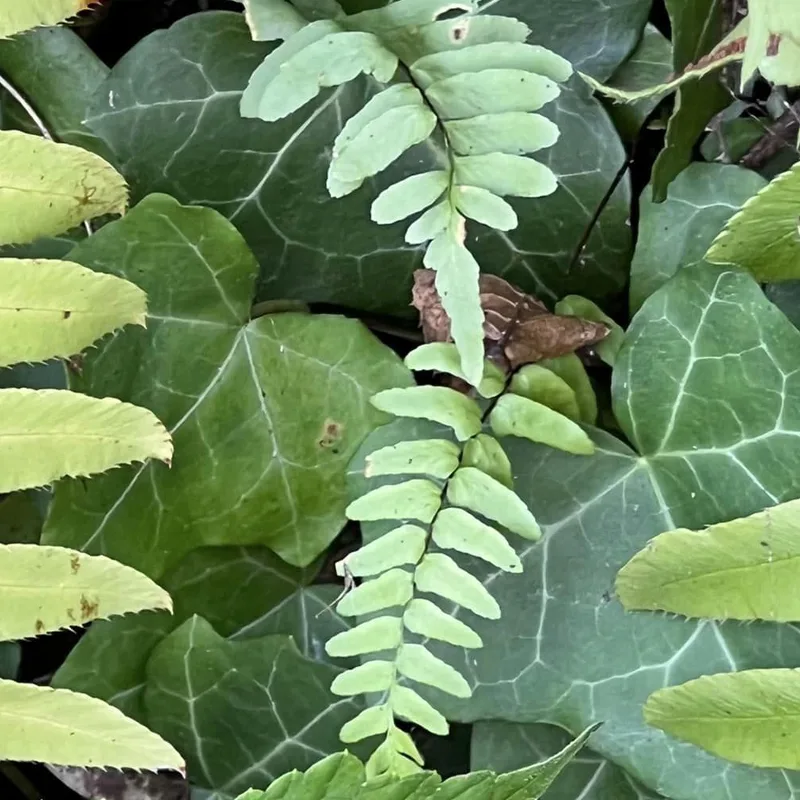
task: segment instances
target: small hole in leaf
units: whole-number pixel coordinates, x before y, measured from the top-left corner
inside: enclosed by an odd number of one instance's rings
[[[469,5],[458,3],[451,3],[437,10],[434,16],[434,21],[439,21],[457,18],[473,10]]]

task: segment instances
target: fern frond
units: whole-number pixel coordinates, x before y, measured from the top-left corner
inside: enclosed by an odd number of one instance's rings
[[[479,266],[465,244],[467,219],[505,232],[518,226],[517,214],[504,196],[536,198],[555,192],[558,183],[551,169],[528,156],[556,143],[558,127],[536,112],[560,95],[559,85],[572,75],[570,63],[542,47],[525,44],[530,29],[516,19],[480,14],[477,0],[403,0],[350,16],[337,12],[298,28],[300,13],[282,0],[246,0],[248,19],[256,37],[288,38],[259,65],[242,97],[241,114],[270,121],[283,118],[317,96],[321,88],[340,85],[364,73],[381,83],[396,82],[376,95],[344,125],[333,146],[327,184],[332,197],[346,196],[394,162],[412,147],[428,140],[441,155],[441,169],[410,176],[384,190],[372,204],[372,219],[383,225],[421,214],[406,230],[408,244],[428,244],[423,264],[436,272],[436,287],[449,317],[465,380],[477,386],[483,374],[483,316],[478,289]]]

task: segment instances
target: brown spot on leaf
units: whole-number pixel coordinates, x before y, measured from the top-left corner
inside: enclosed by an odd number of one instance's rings
[[[73,574],[77,574],[81,567],[80,557],[78,553],[71,555],[70,562],[70,567]]]
[[[485,274],[480,276],[480,297],[485,316],[484,331],[487,357],[507,371],[523,365],[568,354],[580,348],[601,342],[611,332],[605,325],[577,318],[552,314],[541,301],[529,294],[524,293],[506,281],[494,275]],[[425,341],[450,342],[450,322],[435,287],[435,273],[431,270],[424,269],[415,271],[412,304],[419,310]]]
[[[75,621],[75,616],[74,611],[71,607],[66,609],[67,616],[68,616],[70,620]]]
[[[85,595],[81,595],[80,601],[81,613],[81,619],[83,622],[96,618],[99,614],[99,602],[97,601],[92,602]]]
[[[344,428],[344,424],[330,419],[326,419],[320,436],[317,443],[320,448],[332,448],[341,440]]]
[[[42,619],[37,619],[35,623],[35,629],[37,634],[41,634],[45,629],[45,625]]]
[[[66,311],[63,311],[63,318],[64,320],[68,320],[71,316],[72,312],[68,310],[64,310]]]
[[[460,20],[453,25],[450,31],[450,36],[453,42],[460,43],[466,39],[469,31],[469,18],[464,20]]]

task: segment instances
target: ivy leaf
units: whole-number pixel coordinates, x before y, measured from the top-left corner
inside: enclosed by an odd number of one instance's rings
[[[536,516],[544,534],[538,544],[511,539],[532,585],[520,594],[519,579],[470,560],[468,571],[479,577],[501,606],[501,621],[488,622],[459,611],[485,643],[484,649],[454,656],[430,643],[431,650],[468,676],[475,693],[468,701],[436,697],[437,705],[452,722],[498,719],[521,723],[548,721],[573,730],[593,721],[607,721],[592,737],[593,749],[663,796],[719,800],[785,800],[788,785],[799,786],[797,773],[756,770],[715,759],[695,747],[656,733],[642,721],[641,708],[652,691],[702,675],[737,669],[795,667],[800,661],[800,636],[790,625],[693,622],[656,614],[627,614],[613,596],[616,572],[656,534],[679,527],[696,528],[747,515],[797,496],[796,474],[800,468],[800,418],[793,411],[800,402],[800,333],[766,300],[758,284],[747,274],[704,266],[687,267],[653,295],[634,318],[614,370],[614,408],[621,427],[638,452],[603,431],[592,431],[596,452],[591,458],[570,455],[519,439],[505,440],[518,494]],[[401,440],[442,437],[442,427],[399,421],[374,432],[354,461],[355,468],[371,450]],[[352,492],[364,491],[357,472],[352,471]],[[370,541],[382,528],[365,525],[365,537]]]
[[[727,221],[754,195],[767,185],[765,180],[755,172],[731,165],[693,163],[681,173],[670,185],[667,199],[659,205],[653,201],[650,189],[645,189],[640,198],[640,212],[639,235],[631,270],[630,307],[635,312],[646,299],[682,268],[702,261],[708,248]]]
[[[265,786],[290,769],[304,769],[339,748],[338,731],[342,724],[358,712],[358,701],[333,697],[328,689],[338,669],[303,658],[289,636],[273,636],[230,643],[219,636],[203,618],[192,617],[157,646],[148,663],[144,705],[150,727],[175,744],[186,757],[188,771],[194,787],[227,799],[253,786]],[[219,738],[221,729],[236,730],[236,737]]]
[[[19,645],[12,643],[5,643],[0,643],[0,679],[11,679],[16,676],[19,666],[21,658],[21,650]]]
[[[72,259],[98,271],[128,276],[149,294],[148,331],[127,330],[85,358],[82,376],[72,376],[72,383],[86,393],[126,396],[153,410],[172,432],[179,455],[171,472],[150,466],[113,472],[87,485],[69,481],[58,486],[44,535],[46,542],[109,555],[157,577],[189,551],[204,544],[267,544],[292,564],[307,565],[330,543],[344,523],[344,467],[364,436],[384,419],[367,401],[376,391],[412,382],[406,368],[358,322],[338,317],[282,313],[247,322],[257,265],[241,237],[227,221],[209,209],[183,207],[169,197],[152,196],[137,206],[126,218],[106,226],[71,253]],[[170,512],[177,506],[192,509],[188,517]],[[104,366],[108,359],[120,367],[110,373]]]
[[[347,120],[374,91],[357,82],[332,91],[282,122],[270,125],[240,118],[238,107],[242,91],[270,48],[253,42],[241,13],[213,12],[189,16],[166,30],[153,33],[117,63],[88,111],[88,127],[111,148],[137,199],[152,191],[164,191],[187,203],[202,200],[228,217],[244,235],[263,267],[256,299],[292,298],[408,315],[407,296],[413,270],[421,263],[421,252],[403,243],[404,225],[378,226],[370,219],[370,204],[377,191],[415,170],[436,169],[436,159],[426,147],[415,148],[375,181],[375,186],[332,202],[325,187],[330,148]],[[479,262],[551,300],[575,290],[595,299],[618,291],[627,279],[630,189],[626,178],[612,197],[591,234],[579,262],[572,264],[573,256],[626,155],[615,131],[600,105],[577,85],[565,87],[560,98],[542,111],[562,129],[560,139],[541,159],[560,178],[560,189],[547,199],[511,201],[523,223],[512,233],[474,231],[466,243]],[[640,16],[646,4],[643,0],[627,0],[619,10],[631,47],[637,35],[627,13],[635,6]],[[528,7],[503,0],[511,14]],[[571,14],[570,33],[583,35]]]

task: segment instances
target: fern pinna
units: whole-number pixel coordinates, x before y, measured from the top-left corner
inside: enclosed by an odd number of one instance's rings
[[[527,155],[557,142],[558,126],[536,112],[559,95],[559,85],[573,74],[569,62],[542,47],[525,44],[530,29],[517,19],[480,13],[479,0],[399,0],[381,8],[347,16],[334,0],[245,0],[246,16],[255,40],[283,40],[255,71],[241,99],[242,116],[272,121],[284,118],[316,97],[322,87],[336,87],[365,73],[387,87],[373,96],[343,127],[333,145],[326,186],[333,197],[342,197],[360,188],[365,181],[388,167],[413,146],[426,142],[436,154],[439,168],[407,177],[383,191],[372,204],[371,216],[379,224],[395,223],[420,213],[404,236],[410,245],[428,243],[424,264],[436,272],[436,287],[452,324],[452,333],[467,381],[476,386],[481,380],[484,356],[478,264],[465,245],[467,218],[502,232],[517,227],[517,214],[503,196],[539,197],[553,193],[558,185],[552,170]]]

